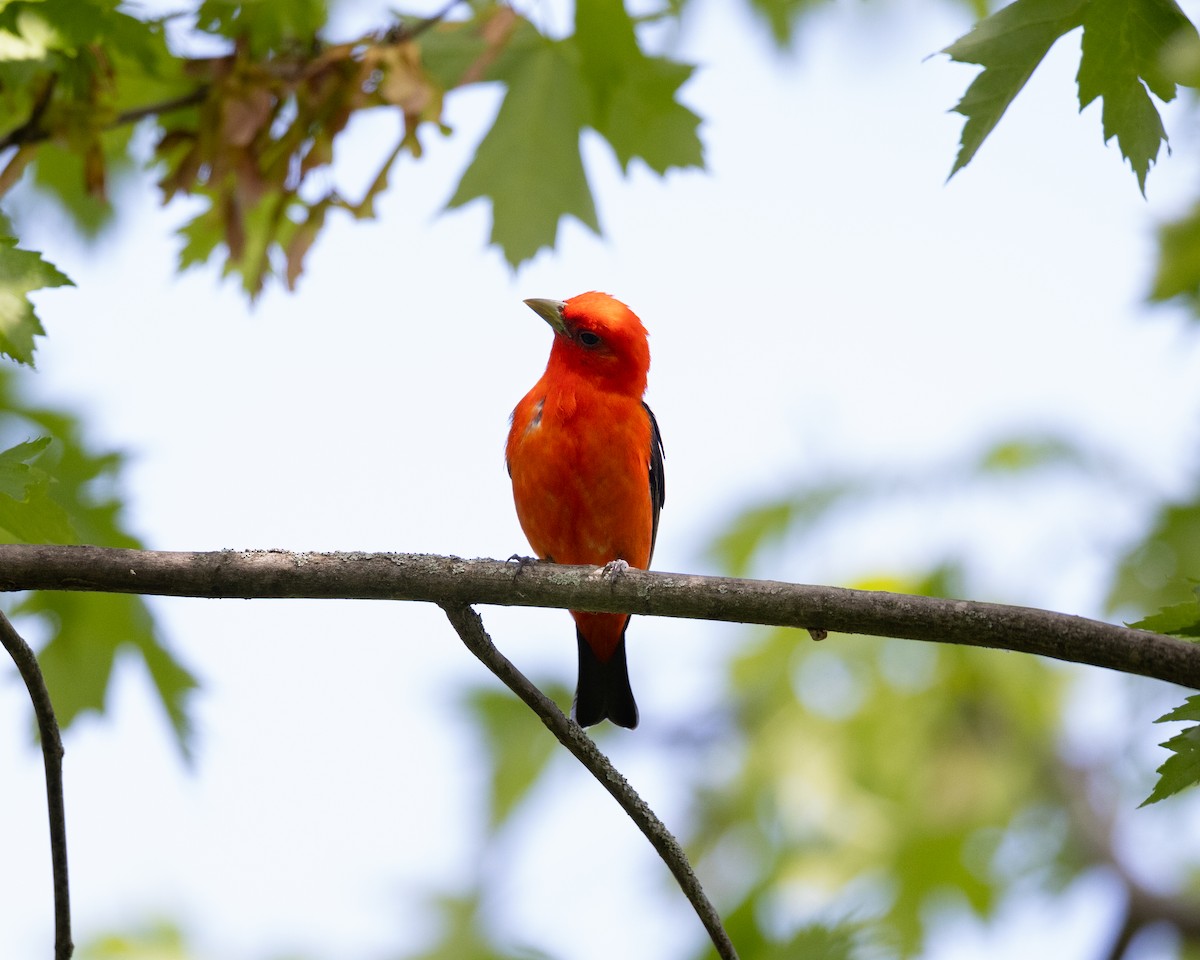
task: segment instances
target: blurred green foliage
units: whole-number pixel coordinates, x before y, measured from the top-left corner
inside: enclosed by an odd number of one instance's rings
[[[1193,590],[1200,577],[1200,491],[1194,501],[1163,503],[1156,512],[1147,535],[1131,548],[1120,561],[1108,601],[1109,611],[1123,611],[1129,609],[1144,613],[1193,599]]]
[[[0,366],[0,542],[84,543],[104,546],[138,548],[143,544],[124,527],[119,489],[122,456],[114,452],[94,453],[85,439],[85,425],[69,413],[32,404],[22,397],[19,372]],[[39,592],[15,595],[7,605],[9,615],[36,619],[46,639],[38,654],[60,725],[66,727],[85,711],[103,711],[117,655],[130,652],[142,660],[160,698],[182,753],[190,756],[192,731],[185,706],[196,681],[166,648],[144,599],[132,595]]]
[[[189,960],[195,956],[188,946],[185,935],[176,925],[164,921],[135,932],[103,935],[81,945],[75,955],[78,960]]]
[[[1036,830],[1044,850],[1066,857],[1064,839],[1031,814],[1056,799],[1055,758],[1049,737],[1063,688],[1059,672],[1032,658],[882,640],[833,636],[817,644],[797,631],[774,630],[732,662],[727,697],[735,706],[733,742],[724,749],[736,759],[736,770],[704,785],[691,847],[703,874],[727,871],[754,878],[745,895],[774,904],[785,913],[814,893],[827,896],[850,890],[863,899],[846,912],[871,911],[878,921],[872,936],[908,957],[918,952],[926,934],[930,905],[940,896],[953,893],[983,918],[994,913],[1007,883],[1026,879],[1025,875],[1001,878],[995,858],[1005,835]],[[895,582],[888,588],[919,593],[920,584]],[[733,854],[741,860],[734,868],[723,863]]]
[[[494,833],[500,829],[540,777],[556,752],[557,742],[550,737],[539,719],[519,700],[504,692],[490,688],[479,688],[470,692],[466,699],[466,705],[484,739],[484,761],[489,771],[488,830]],[[570,703],[571,692],[555,681],[538,684],[543,693],[560,704]]]

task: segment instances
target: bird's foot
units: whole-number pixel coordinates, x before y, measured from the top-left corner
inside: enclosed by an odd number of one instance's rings
[[[629,571],[630,566],[624,559],[615,559],[605,564],[600,570],[601,575],[608,579],[615,580],[625,573]]]
[[[537,564],[540,558],[535,557],[525,556],[517,554],[513,554],[504,562],[509,563],[514,563],[516,566],[515,576],[519,577],[524,572],[527,567]]]

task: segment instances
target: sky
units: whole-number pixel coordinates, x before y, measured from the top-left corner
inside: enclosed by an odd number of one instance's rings
[[[661,570],[716,572],[704,548],[740,507],[818,477],[858,471],[892,477],[974,452],[1014,432],[1060,432],[1121,459],[1152,489],[1184,494],[1196,436],[1193,401],[1200,354],[1186,321],[1172,309],[1145,309],[1154,223],[1178,211],[1196,177],[1185,132],[1142,196],[1115,146],[1103,148],[1097,106],[1079,115],[1072,82],[1077,34],[1056,48],[970,167],[946,184],[962,121],[949,111],[975,72],[934,54],[970,26],[957,7],[916,2],[831,5],[809,19],[793,52],[777,53],[762,28],[707,0],[670,43],[674,54],[701,65],[682,98],[702,116],[708,169],[657,177],[635,164],[627,178],[595,137],[583,144],[605,236],[564,221],[557,246],[514,274],[485,243],[491,222],[485,204],[442,212],[499,98],[493,89],[457,93],[447,104],[453,138],[428,137],[423,161],[402,160],[371,224],[332,216],[295,295],[271,289],[254,309],[212,269],[174,273],[184,203],[161,209],[150,190],[128,198],[129,214],[94,246],[80,245],[52,214],[25,226],[24,243],[42,251],[78,284],[37,298],[48,335],[39,351],[35,396],[83,412],[96,443],[126,451],[127,524],[155,549],[385,550],[502,558],[525,549],[501,460],[509,410],[543,371],[550,334],[520,301],[604,289],[631,304],[651,331],[650,401],[665,434],[668,493],[654,564]],[[173,648],[204,683],[194,702],[198,753],[192,769],[182,764],[138,665],[121,666],[105,717],[84,719],[66,736],[69,831],[77,942],[159,916],[182,922],[203,957],[378,957],[432,935],[422,893],[463,884],[480,854],[481,752],[460,698],[467,687],[492,684],[434,608],[413,603],[152,600],[152,608]],[[577,959],[676,957],[703,935],[646,844],[597,786],[564,762],[524,816],[544,823],[531,842],[488,851],[488,868],[504,878],[496,922],[519,942]],[[760,575],[834,585],[875,569],[907,569],[959,540],[990,544],[984,563],[999,598],[1092,615],[1101,613],[1103,557],[1146,523],[1136,505],[1054,493],[988,517],[954,507],[934,530],[906,520],[790,546],[762,561]],[[669,825],[684,818],[689,797],[668,774],[671,724],[716,697],[716,668],[747,635],[737,625],[637,620],[630,632],[631,669],[644,724],[605,747]],[[17,959],[42,955],[52,929],[40,759],[24,738],[0,738],[6,800],[0,831],[0,939]],[[1113,894],[1094,878],[1055,916],[1018,901],[989,928],[956,924],[929,957],[1003,957],[1036,942],[1045,956],[1091,958],[1105,935],[1094,904]],[[492,637],[530,675],[573,683],[575,653],[566,613],[483,608]],[[336,169],[338,183],[360,183],[390,146],[397,119],[381,115],[355,125]],[[17,683],[0,683],[0,730],[24,730],[28,705]],[[341,9],[346,32],[381,22],[384,11],[363,1]],[[1096,508],[1111,512],[1104,544],[1082,530]],[[527,8],[540,22],[566,23],[562,8],[546,1]],[[584,895],[561,881],[584,865],[594,879]]]

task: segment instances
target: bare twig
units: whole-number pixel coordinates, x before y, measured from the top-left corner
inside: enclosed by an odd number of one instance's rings
[[[147,117],[161,115],[199,104],[207,97],[208,86],[204,85],[186,94],[121,112],[106,125],[104,129],[115,129],[135,123]],[[14,146],[28,146],[46,141],[55,134],[54,130],[39,126],[40,112],[35,111],[29,121],[0,138],[0,152]]]
[[[1140,928],[1132,910],[1131,906],[1127,906],[1120,925],[1115,934],[1113,941],[1104,955],[1104,960],[1123,960],[1129,947]]]
[[[1104,955],[1105,960],[1123,960],[1133,940],[1141,930],[1158,923],[1169,923],[1187,944],[1200,943],[1200,909],[1193,900],[1183,896],[1172,896],[1151,890],[1130,870],[1114,845],[1114,838],[1118,835],[1116,799],[1106,793],[1101,800],[1092,800],[1099,795],[1090,787],[1091,773],[1089,769],[1061,762],[1047,768],[1046,776],[1056,779],[1068,813],[1073,837],[1083,859],[1115,875],[1126,893],[1126,903],[1120,925],[1113,933],[1113,939]]]
[[[1017,651],[1119,670],[1200,689],[1200,645],[1161,635],[1050,611],[1000,604],[777,582],[650,572],[632,569],[617,578],[599,576],[596,569],[542,563],[518,564],[415,554],[303,553],[276,551],[162,552],[80,546],[0,545],[0,590],[74,590],[195,597],[384,599],[527,606],[742,622],[953,643]]]
[[[4,614],[0,612],[0,642],[11,656],[29,692],[39,729],[45,772],[50,831],[55,913],[55,960],[69,960],[73,952],[71,931],[65,811],[62,771],[63,748],[56,718],[35,654],[15,630]]]
[[[39,124],[51,100],[58,81],[56,73],[48,78],[35,98],[29,118],[24,123],[13,130],[5,137],[0,139],[0,150],[15,145],[19,146],[45,139],[49,135],[41,132]]]
[[[582,764],[613,797],[644,834],[675,877],[702,922],[722,960],[737,960],[737,953],[715,908],[709,900],[677,840],[578,724],[566,717],[554,702],[541,693],[494,645],[473,608],[463,603],[440,604],[464,643],[475,656],[533,710],[550,731]]]
[[[205,84],[190,92],[167,100],[126,110],[116,116],[111,126],[116,127],[132,124],[151,116],[156,116],[170,113],[202,103],[208,94],[209,86]]]
[[[444,20],[463,0],[450,0],[442,8],[431,15],[417,21],[410,25],[398,24],[389,29],[385,35],[385,39],[389,42],[409,41],[416,38]]]

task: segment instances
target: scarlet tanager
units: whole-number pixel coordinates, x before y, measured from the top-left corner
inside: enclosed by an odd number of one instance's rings
[[[662,441],[654,415],[643,400],[650,360],[645,327],[625,304],[604,293],[588,292],[564,301],[529,299],[524,302],[553,328],[554,336],[545,374],[515,407],[505,453],[519,522],[533,550],[542,559],[559,563],[602,566],[616,560],[644,570],[650,564],[665,496]],[[629,615],[570,611],[577,627],[578,679],[572,715],[584,727],[607,719],[626,728],[636,728],[639,713],[629,683],[624,639]]]

